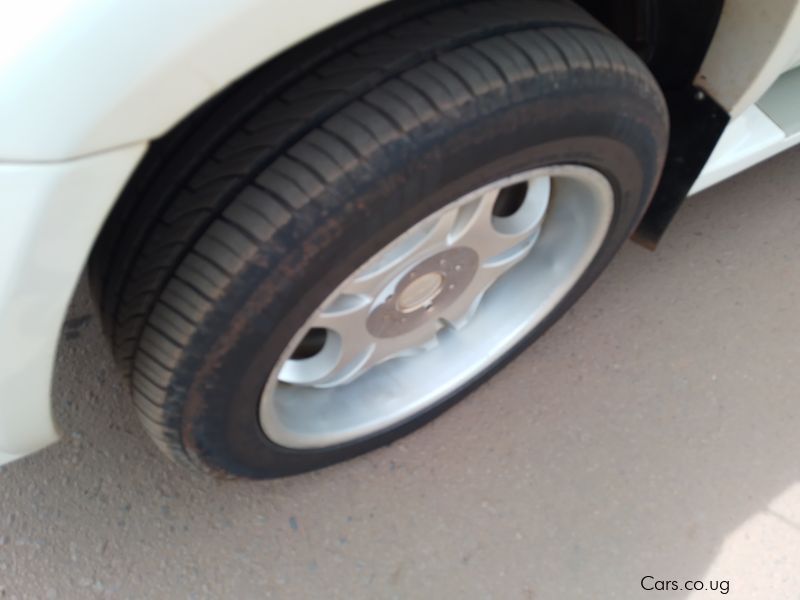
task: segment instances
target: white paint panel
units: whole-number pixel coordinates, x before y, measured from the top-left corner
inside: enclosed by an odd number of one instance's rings
[[[800,48],[798,48],[798,50],[794,56],[793,56],[790,64],[788,69],[786,70],[790,70],[793,68],[799,67],[800,65]]]
[[[800,142],[800,132],[788,135],[762,112],[757,105],[753,105],[736,118],[730,122],[703,170],[690,191],[690,195],[697,193]]]
[[[789,69],[800,57],[800,0],[725,0],[720,20],[712,42],[694,83],[704,90],[734,117],[738,117],[759,99],[783,72]]]
[[[276,54],[320,30],[375,5],[381,0],[348,0],[305,2],[294,0],[32,0],[28,2],[5,2],[0,23],[0,152],[0,161],[59,161],[159,136],[210,96]]]
[[[94,240],[112,203],[146,149],[144,143],[88,158],[50,165],[0,165],[0,273],[0,463],[39,449],[57,439],[57,432],[51,414],[51,377],[60,330],[71,295]]]
[[[6,454],[0,452],[0,465],[6,464],[18,459],[23,456],[12,454]]]

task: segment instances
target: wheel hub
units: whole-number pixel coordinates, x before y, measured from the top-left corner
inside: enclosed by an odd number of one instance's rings
[[[556,165],[526,171],[495,181],[462,196],[409,228],[341,282],[312,314],[288,344],[264,388],[259,419],[268,438],[288,448],[319,448],[346,443],[394,426],[426,410],[479,375],[513,349],[543,321],[574,286],[600,248],[614,213],[614,194],[605,176],[589,168],[573,165]]]
[[[367,318],[367,330],[374,336],[380,338],[389,338],[405,334],[427,322],[438,319],[442,311],[458,299],[469,286],[479,266],[479,257],[476,251],[467,247],[456,247],[433,255],[409,269],[398,279],[385,288],[375,308]]]
[[[423,275],[411,282],[399,293],[396,305],[397,310],[403,313],[410,313],[420,308],[429,308],[442,289],[444,280],[444,276],[439,272],[431,272]]]

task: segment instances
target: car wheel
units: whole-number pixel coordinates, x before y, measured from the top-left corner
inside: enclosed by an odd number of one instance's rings
[[[530,0],[469,3],[411,18],[329,57],[250,109],[246,120],[235,118],[237,103],[221,101],[207,118],[221,137],[189,174],[162,167],[113,245],[110,279],[120,279],[104,302],[117,351],[129,373],[137,410],[149,434],[171,457],[213,473],[258,478],[288,475],[334,463],[389,442],[423,424],[461,398],[542,334],[596,278],[641,218],[659,176],[666,148],[667,114],[660,90],[642,62],[614,37],[572,4]],[[176,153],[193,152],[185,141]]]

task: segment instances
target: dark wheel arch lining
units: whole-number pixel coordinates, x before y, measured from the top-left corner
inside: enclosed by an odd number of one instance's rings
[[[663,173],[650,205],[633,237],[634,241],[653,250],[665,232],[706,163],[729,121],[727,112],[693,84],[716,30],[725,0],[576,0],[619,37],[645,61],[665,95],[671,119],[670,143]]]

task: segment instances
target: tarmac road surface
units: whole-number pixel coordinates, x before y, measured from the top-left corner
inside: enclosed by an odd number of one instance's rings
[[[61,345],[54,392],[64,441],[38,454],[0,469],[0,598],[490,598],[507,599],[716,598],[721,590],[657,592],[643,590],[661,581],[729,582],[727,598],[797,599],[800,588],[800,150],[795,149],[689,200],[654,254],[629,243],[602,278],[557,325],[509,367],[437,421],[392,446],[318,473],[272,482],[220,482],[189,473],[161,458],[134,418],[123,382],[112,365],[83,282],[76,293]]]

